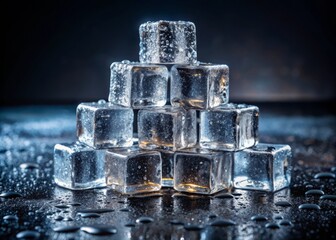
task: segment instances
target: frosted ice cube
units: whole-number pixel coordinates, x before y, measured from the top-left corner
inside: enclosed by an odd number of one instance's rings
[[[145,149],[156,149],[175,150],[194,146],[197,140],[196,123],[196,110],[185,110],[182,108],[176,108],[169,106],[159,108],[143,109],[138,112],[138,127],[139,147]]]
[[[106,153],[106,179],[107,185],[112,186],[110,187],[122,193],[131,194],[156,191],[160,190],[161,186],[161,180],[162,178],[160,153],[155,151],[144,151],[135,146],[131,148],[109,149]]]
[[[258,126],[259,110],[256,106],[241,104],[225,104],[225,105],[209,110],[204,110],[200,111],[200,134],[199,138],[200,146],[206,148],[230,151],[234,151],[243,149],[254,146],[258,141]]]
[[[291,149],[289,145],[271,144],[265,144],[259,143],[259,144],[251,148],[240,151],[234,153],[234,187],[236,188],[252,190],[271,191],[276,191],[289,186],[291,178]]]
[[[98,149],[102,148],[121,147],[130,147],[133,143],[132,139],[133,129],[133,110],[130,108],[118,107],[104,101],[98,101],[100,102],[84,103],[79,104],[77,108],[77,136],[79,141]]]
[[[140,62],[149,63],[175,63],[190,64],[195,63],[197,59],[196,40],[196,30],[195,26],[192,22],[180,21],[159,21],[155,22],[148,22],[140,25],[139,31],[140,35],[140,50],[139,54]]]
[[[165,106],[167,98],[168,71],[166,67],[162,65],[155,65],[136,63],[132,63],[128,61],[124,61],[122,62],[115,62],[111,64],[111,73],[110,86],[109,101],[113,104],[137,109],[141,108],[157,106]]]
[[[230,152],[217,151],[202,149],[192,148],[184,150],[175,153],[174,168],[174,189],[178,191],[203,194],[212,194],[225,189],[229,189],[232,184],[232,153]]]
[[[105,154],[105,150],[96,150],[81,143],[77,142],[76,143],[66,144],[56,144],[54,148],[54,179],[56,184],[63,187],[74,190],[87,189],[105,186],[104,163]]]
[[[207,109],[216,107],[220,105],[228,103],[229,97],[229,69],[227,65],[202,64],[198,65],[176,65],[171,68],[171,88],[170,101],[173,106],[177,106],[189,108],[202,109]]]

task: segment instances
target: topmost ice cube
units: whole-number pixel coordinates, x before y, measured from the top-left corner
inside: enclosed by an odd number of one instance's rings
[[[140,25],[139,29],[140,37],[140,50],[139,54],[140,62],[145,63],[158,63],[191,64],[195,63],[197,61],[196,38],[196,30],[195,26],[192,22],[180,21],[161,21],[155,22],[148,22]]]

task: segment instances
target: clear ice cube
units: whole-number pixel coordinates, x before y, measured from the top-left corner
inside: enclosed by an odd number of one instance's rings
[[[232,184],[232,153],[230,152],[217,151],[194,148],[180,151],[175,153],[174,166],[174,189],[178,191],[202,194],[212,194],[225,189],[229,189]]]
[[[56,184],[62,187],[74,190],[88,189],[92,188],[101,187],[105,186],[104,164],[105,154],[105,150],[96,150],[82,143],[76,142],[77,143],[65,144],[56,144],[54,148],[54,179]]]
[[[130,108],[126,108],[113,105],[104,101],[98,101],[100,102],[84,103],[79,104],[77,108],[77,136],[79,141],[98,149],[102,148],[121,147],[130,147],[133,143],[132,139],[133,131],[133,110]]]
[[[173,187],[174,168],[174,151],[170,151],[160,150],[161,157],[162,161],[162,186],[165,187]]]
[[[139,54],[140,62],[149,63],[169,63],[190,64],[195,63],[197,59],[196,40],[196,30],[195,26],[192,22],[180,21],[159,21],[155,22],[148,22],[140,25],[139,31],[140,35],[140,50]]]
[[[196,123],[196,110],[186,110],[182,108],[176,108],[169,106],[165,107],[159,108],[143,109],[138,112],[138,127],[139,147],[145,149],[155,149],[174,150],[186,148],[194,146],[197,140]]]
[[[115,62],[111,64],[111,74],[110,85],[109,102],[113,104],[137,109],[156,106],[165,106],[167,99],[168,69],[163,65],[155,65],[136,63],[132,63],[128,61],[124,61],[122,62]]]
[[[161,186],[161,180],[162,178],[160,153],[156,151],[146,151],[134,146],[130,148],[110,149],[106,151],[106,181],[107,185],[119,192],[127,194],[134,194],[144,192],[151,192],[160,190]]]
[[[270,191],[276,191],[289,186],[291,178],[291,149],[289,145],[271,144],[261,144],[261,143],[254,147],[240,151],[234,153],[234,188],[253,190]]]
[[[235,151],[254,146],[258,141],[258,125],[259,111],[258,107],[244,104],[226,104],[210,110],[204,110],[200,111],[200,134],[199,138],[200,146],[205,148],[229,151]]]
[[[229,69],[227,65],[199,64],[201,65],[176,65],[171,68],[171,88],[170,101],[173,106],[177,106],[189,108],[202,109],[207,109],[216,107],[220,105],[228,103],[229,97]]]

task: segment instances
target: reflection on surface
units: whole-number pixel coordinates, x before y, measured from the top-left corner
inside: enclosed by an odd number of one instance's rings
[[[335,172],[334,163],[336,136],[333,118],[311,118],[283,117],[268,115],[261,119],[261,136],[263,141],[290,144],[294,153],[293,181],[291,187],[274,193],[265,193],[254,191],[233,190],[231,196],[221,197],[179,193],[170,188],[163,188],[160,192],[134,197],[121,195],[108,188],[80,191],[72,191],[55,186],[53,179],[53,145],[58,142],[72,142],[74,138],[74,124],[73,111],[58,109],[51,110],[44,113],[36,108],[30,115],[32,119],[27,118],[25,114],[16,113],[0,114],[0,193],[17,192],[16,197],[0,197],[0,238],[14,239],[17,232],[25,230],[34,230],[39,232],[43,238],[60,239],[127,239],[131,238],[156,239],[216,239],[217,235],[229,239],[288,239],[336,237],[331,225],[336,210],[334,201],[311,195],[305,195],[306,191],[313,189],[322,189],[325,195],[336,195],[335,178],[314,178],[315,174],[322,172]],[[102,224],[116,226],[117,233],[109,236],[97,237],[79,230],[71,233],[57,233],[52,229],[59,226],[85,226],[93,224]],[[237,225],[226,227],[212,227],[208,225],[217,219],[232,220]],[[321,211],[301,210],[297,207],[304,203],[313,203],[320,206]],[[96,212],[95,217],[82,217],[78,212],[84,209]],[[144,216],[151,217],[155,221],[148,223],[136,223],[137,218]],[[186,230],[184,224],[200,225],[203,229],[195,231]],[[266,216],[267,221],[255,221],[250,218],[256,215]],[[267,223],[276,223],[280,225],[279,229],[264,228]],[[278,129],[285,124],[293,133],[288,133],[286,129]],[[42,125],[40,130],[34,122],[37,118]],[[291,221],[289,225],[281,225],[282,221]],[[287,200],[287,205],[275,203]],[[17,216],[18,219],[9,217],[11,215]]]

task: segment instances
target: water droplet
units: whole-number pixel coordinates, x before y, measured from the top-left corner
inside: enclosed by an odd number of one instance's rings
[[[251,217],[251,220],[254,221],[267,221],[268,220],[266,216],[260,215],[255,215]]]
[[[273,147],[267,147],[266,151],[267,151],[271,152],[275,150],[275,148]]]
[[[275,223],[268,223],[264,226],[267,228],[274,229],[279,229],[280,228],[279,224]]]
[[[169,224],[176,225],[184,225],[184,224],[181,220],[175,219],[173,219],[169,221],[171,223]]]
[[[279,215],[278,215],[274,217],[274,219],[279,220],[283,219],[283,217]]]
[[[71,206],[80,206],[82,204],[78,203],[69,203],[66,205]]]
[[[73,226],[60,226],[62,227],[57,227],[53,228],[53,231],[57,232],[66,233],[78,231],[80,228],[81,227]]]
[[[32,231],[28,230],[27,231],[23,231],[16,234],[16,238],[21,239],[38,239],[40,237],[40,233],[36,231]]]
[[[10,191],[8,192],[4,192],[0,194],[0,197],[3,198],[9,199],[12,198],[22,197],[23,196],[19,193]]]
[[[211,214],[208,216],[210,219],[217,218],[217,215],[215,214]]]
[[[8,221],[18,221],[19,218],[15,215],[7,215],[3,217],[3,220]]]
[[[101,216],[97,213],[80,213],[79,215],[83,218],[98,218]]]
[[[55,205],[54,207],[58,208],[63,209],[69,208],[69,206],[67,205]]]
[[[317,174],[313,177],[316,179],[328,179],[332,178],[335,179],[336,177],[336,175],[334,173],[328,172],[322,172]]]
[[[234,198],[234,195],[233,195],[229,193],[224,193],[216,195],[213,197],[218,198],[222,198],[220,199],[224,198],[229,199],[227,198],[231,199]]]
[[[159,24],[158,27],[159,30],[162,31],[167,31],[168,29],[168,27],[167,26],[163,24]]]
[[[237,196],[241,196],[242,194],[243,193],[233,192],[232,195]]]
[[[63,221],[72,221],[74,220],[70,217],[64,217]]]
[[[292,206],[291,203],[290,203],[287,201],[279,201],[275,202],[276,207],[277,206],[286,207],[291,207]]]
[[[38,164],[34,163],[22,163],[18,166],[23,170],[29,170],[38,169],[40,166]]]
[[[336,201],[336,195],[324,195],[320,197],[320,200],[325,200]]]
[[[141,217],[137,219],[136,222],[139,223],[146,223],[144,224],[150,223],[154,221],[154,219],[150,217]]]
[[[128,227],[135,227],[135,224],[133,223],[126,223],[125,226]]]
[[[320,206],[316,204],[312,204],[306,203],[305,204],[301,204],[299,207],[299,209],[304,210],[320,210]]]
[[[204,226],[197,224],[185,224],[184,226],[185,230],[190,231],[200,231],[205,228],[204,227]]]
[[[61,216],[59,215],[55,217],[54,220],[58,221],[62,221],[64,218]]]
[[[223,227],[235,225],[235,222],[234,222],[230,220],[217,220],[215,221],[211,223],[210,222],[210,226]]]
[[[98,100],[98,104],[101,105],[105,104],[107,102],[103,99],[99,99],[101,100]]]
[[[305,195],[324,195],[324,192],[322,190],[316,189],[312,189],[307,191],[306,190]]]
[[[113,226],[105,225],[92,225],[90,226],[84,226],[80,228],[83,231],[89,234],[96,235],[108,235],[117,233],[117,229]]]
[[[81,209],[76,212],[81,213],[95,213],[99,214],[103,213],[112,212],[115,210],[113,209],[107,208],[103,208],[101,209]]]
[[[281,220],[279,224],[285,226],[291,226],[292,224],[290,221],[286,220],[282,220],[282,222]]]

